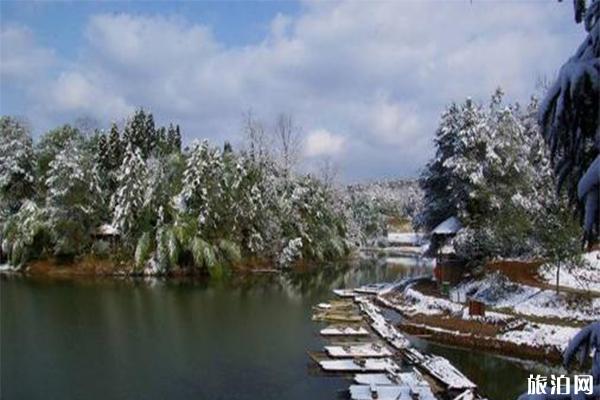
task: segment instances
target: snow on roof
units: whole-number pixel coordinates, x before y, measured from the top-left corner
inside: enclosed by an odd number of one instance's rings
[[[462,225],[460,221],[455,217],[453,216],[440,223],[437,227],[432,230],[432,234],[444,235],[453,234],[457,233],[461,228],[462,230]]]
[[[454,246],[448,244],[441,247],[438,252],[440,254],[448,255],[455,254],[456,252]]]
[[[96,234],[101,235],[111,236],[115,236],[119,234],[118,229],[112,225],[110,224],[103,224],[96,229]]]

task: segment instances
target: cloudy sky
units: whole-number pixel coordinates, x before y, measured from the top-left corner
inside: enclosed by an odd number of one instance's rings
[[[309,167],[326,158],[336,163],[346,182],[378,177],[415,176],[432,152],[432,137],[442,109],[451,101],[471,97],[485,101],[496,86],[503,86],[510,99],[527,100],[541,77],[551,78],[584,37],[583,29],[573,23],[571,2],[541,1],[396,1],[376,2],[277,2],[190,2],[107,1],[103,2],[1,2],[0,112],[28,118],[36,134],[58,124],[74,121],[78,117],[91,117],[104,126],[113,121],[121,121],[137,107],[150,109],[159,123],[171,121],[181,124],[187,143],[195,138],[208,138],[216,142],[241,143],[242,114],[250,110],[268,124],[280,112],[291,114],[303,131],[305,164]]]

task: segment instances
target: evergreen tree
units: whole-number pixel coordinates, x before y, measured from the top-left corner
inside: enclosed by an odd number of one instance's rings
[[[455,198],[450,195],[452,185],[450,179],[450,170],[445,164],[446,160],[453,156],[456,151],[455,147],[456,143],[456,136],[459,129],[460,110],[456,104],[451,104],[442,115],[439,128],[437,129],[434,141],[436,148],[436,154],[434,158],[428,162],[420,179],[420,185],[424,195],[424,206],[422,212],[417,216],[416,221],[417,226],[430,230],[443,221],[457,213],[457,205],[449,200]]]
[[[167,139],[168,147],[170,152],[181,152],[181,137],[179,125],[173,126],[173,124],[170,124],[167,133]]]
[[[222,171],[222,159],[220,151],[214,148],[210,148],[207,141],[195,144],[187,161],[183,177],[183,186],[180,196],[183,203],[184,209],[188,213],[193,212],[198,218],[200,229],[207,234],[214,231],[219,225],[220,216],[215,212],[222,192],[222,188],[220,179]]]
[[[65,144],[63,148],[50,163],[48,175],[46,182],[47,188],[46,206],[48,211],[48,224],[54,245],[54,251],[55,255],[68,256],[79,254],[90,243],[91,233],[98,224],[99,188],[98,183],[99,179],[95,173],[91,156],[83,152],[80,144],[74,140]]]
[[[35,192],[35,175],[34,166],[35,160],[33,151],[32,140],[29,133],[24,124],[13,118],[4,116],[0,118],[0,206],[2,209],[2,214],[10,214],[17,211],[25,199],[32,198]]]
[[[165,127],[161,127],[156,130],[156,143],[152,151],[153,155],[159,157],[168,154],[172,152],[168,139],[167,135],[167,131]]]
[[[139,109],[134,114],[127,124],[124,131],[124,138],[128,146],[131,145],[140,149],[140,153],[145,160],[157,146],[157,136],[153,117],[151,113],[146,113],[143,109]]]
[[[117,126],[114,122],[111,126],[110,133],[108,139],[108,149],[110,164],[109,171],[115,171],[118,169],[122,162],[124,150],[124,146],[121,140],[120,134]]]
[[[113,224],[119,231],[123,239],[126,244],[132,244],[137,238],[143,228],[142,216],[147,182],[147,175],[146,166],[139,149],[134,145],[130,143],[126,149],[122,163],[118,171],[117,178],[117,189],[111,200],[111,207],[113,210]]]
[[[36,147],[38,176],[45,182],[48,177],[48,172],[50,168],[50,164],[61,151],[75,142],[80,147],[84,142],[84,138],[80,131],[70,125],[67,124],[51,130],[42,136]]]
[[[565,188],[571,201],[576,205],[577,212],[582,215],[587,243],[597,242],[600,234],[600,141],[599,137],[600,121],[600,0],[592,0],[588,7],[585,0],[574,0],[576,22],[584,22],[588,35],[572,57],[561,67],[557,80],[549,89],[539,111],[539,121],[542,133],[550,147],[555,172],[557,176],[557,191]]]
[[[103,174],[108,174],[111,170],[111,158],[109,146],[109,140],[105,134],[101,134],[99,137],[98,148],[98,162],[100,170]]]

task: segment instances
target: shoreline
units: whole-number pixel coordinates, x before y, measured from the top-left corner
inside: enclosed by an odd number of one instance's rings
[[[0,263],[0,275],[17,275],[33,277],[60,278],[104,278],[108,279],[131,278],[157,278],[168,279],[208,278],[212,275],[207,270],[190,267],[183,268],[179,267],[166,272],[158,272],[147,270],[136,270],[130,265],[104,259],[98,259],[91,256],[83,256],[81,259],[69,262],[58,262],[54,259],[38,260],[33,261],[21,267],[14,267],[6,263]],[[287,268],[278,268],[268,261],[251,258],[241,261],[229,266],[222,267],[226,274],[237,275],[249,275],[278,274],[290,271],[297,272],[311,271],[321,265],[344,262],[349,263],[359,260],[356,254],[352,253],[344,259],[330,260],[320,262],[305,260],[300,260]]]
[[[521,316],[516,316],[491,310],[483,317],[469,315],[465,305],[452,302],[446,299],[425,294],[414,288],[405,288],[411,292],[407,295],[404,291],[377,295],[377,303],[399,314],[402,320],[395,325],[403,332],[436,343],[467,349],[476,349],[480,351],[531,361],[543,362],[548,364],[557,365],[562,362],[562,354],[569,341],[581,328],[580,324],[564,321],[560,324],[541,323]]]

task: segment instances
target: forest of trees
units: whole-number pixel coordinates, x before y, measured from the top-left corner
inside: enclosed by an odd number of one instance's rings
[[[247,143],[244,149],[235,152],[227,142],[221,149],[201,140],[183,150],[179,126],[156,127],[152,115],[139,109],[121,129],[114,124],[108,133],[98,131],[87,135],[68,124],[47,132],[35,144],[25,124],[11,117],[2,117],[0,152],[0,223],[3,255],[14,265],[23,265],[32,260],[48,258],[68,262],[82,255],[89,255],[135,266],[137,272],[167,273],[175,268],[220,274],[223,267],[243,260],[285,266],[300,259],[320,261],[345,257],[352,247],[364,239],[363,230],[371,217],[361,214],[353,215],[346,203],[354,200],[342,191],[310,175],[302,175],[293,171],[294,141],[291,119],[281,117],[276,125],[275,134],[281,145],[270,145],[263,126],[249,116],[245,127]],[[100,226],[116,237],[117,241],[97,233]],[[375,212],[373,206],[365,212]]]

